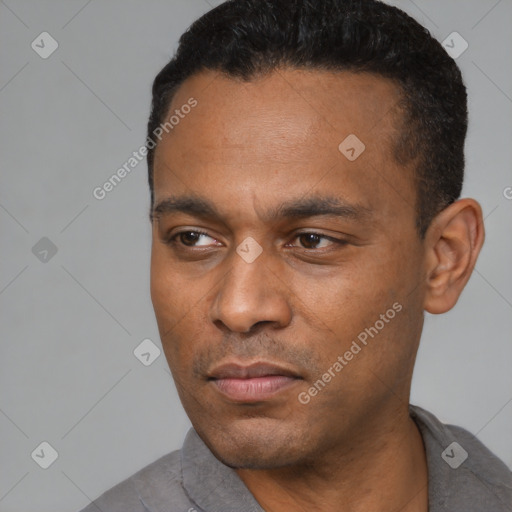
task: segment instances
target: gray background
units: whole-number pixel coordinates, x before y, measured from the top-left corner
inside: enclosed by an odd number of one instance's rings
[[[201,0],[99,1],[4,0],[0,2],[0,120],[1,160],[0,217],[3,241],[0,280],[0,307],[3,329],[0,358],[0,512],[62,512],[80,509],[112,485],[181,444],[189,423],[181,408],[163,354],[149,366],[142,365],[132,352],[147,337],[160,346],[149,294],[150,227],[147,217],[148,199],[145,162],[141,162],[102,202],[95,199],[91,191],[110,177],[144,142],[152,79],[174,51],[178,36],[194,19],[218,2]],[[512,467],[512,345],[511,340],[512,314],[512,201],[504,197],[512,184],[512,67],[510,63],[512,0],[402,1],[393,2],[413,15],[441,41],[457,30],[470,45],[458,59],[469,89],[471,121],[467,146],[467,177],[464,194],[480,200],[486,217],[487,239],[475,273],[456,308],[444,316],[428,316],[414,378],[412,402],[431,410],[442,420],[465,426]],[[44,440],[58,451],[58,459],[45,471],[30,456]],[[58,50],[43,60],[30,45],[45,30],[59,42]],[[42,237],[48,237],[59,251],[44,263],[31,250]]]

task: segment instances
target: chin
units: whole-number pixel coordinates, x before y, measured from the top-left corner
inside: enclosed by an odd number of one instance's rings
[[[274,469],[296,464],[302,462],[306,455],[303,451],[305,447],[311,448],[311,440],[296,427],[292,427],[281,421],[254,418],[252,419],[238,420],[218,429],[195,427],[197,432],[213,453],[223,464],[236,469]]]

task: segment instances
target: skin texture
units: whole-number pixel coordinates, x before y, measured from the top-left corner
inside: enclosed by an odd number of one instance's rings
[[[421,436],[408,413],[410,385],[425,312],[441,313],[452,308],[469,277],[484,238],[480,205],[470,198],[457,201],[438,215],[422,241],[416,229],[414,169],[400,167],[393,159],[392,146],[400,127],[399,90],[393,82],[371,74],[282,69],[246,83],[208,71],[195,75],[182,84],[172,102],[170,112],[195,97],[198,105],[160,141],[155,153],[154,176],[155,201],[151,271],[151,294],[164,350],[184,407],[199,435],[219,459],[236,470],[265,511],[306,510],[351,510],[427,510],[427,469]],[[233,361],[244,366],[257,361],[278,364],[301,377],[272,397],[255,403],[237,403],[223,395],[208,377],[217,365]],[[350,361],[306,404],[297,400],[348,351],[361,332],[374,325],[395,303],[402,307]],[[349,206],[344,215],[273,217],[286,202],[308,199],[318,203],[321,198],[334,198]],[[178,211],[162,206],[170,198],[196,197],[211,203],[220,216]],[[365,143],[365,150],[352,162],[337,147],[351,133]],[[235,251],[249,236],[256,240],[263,252],[250,264]]]

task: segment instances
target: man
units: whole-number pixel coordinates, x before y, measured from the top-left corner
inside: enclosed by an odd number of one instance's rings
[[[396,8],[371,0],[237,0],[220,5],[195,22],[182,37],[176,56],[155,78],[147,144],[153,237],[151,291],[162,344],[183,405],[193,425],[181,451],[168,454],[101,496],[85,511],[161,512],[341,511],[512,511],[512,475],[506,466],[465,429],[441,424],[431,413],[409,404],[410,385],[425,312],[440,314],[452,309],[470,276],[484,239],[481,208],[474,199],[461,199],[467,114],[466,93],[458,67],[422,26]]]

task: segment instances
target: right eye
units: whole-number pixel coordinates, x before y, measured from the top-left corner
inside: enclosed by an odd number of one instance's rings
[[[169,239],[167,243],[172,244],[178,244],[182,245],[186,247],[193,247],[208,246],[209,244],[205,243],[196,245],[198,241],[202,238],[209,238],[217,242],[217,240],[204,231],[198,230],[185,230],[179,232],[175,234]]]

